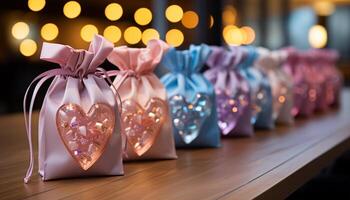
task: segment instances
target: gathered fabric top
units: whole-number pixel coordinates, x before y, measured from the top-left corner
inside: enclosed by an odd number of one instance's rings
[[[241,48],[237,47],[232,47],[230,50],[226,48],[222,47],[215,46],[211,46],[212,52],[209,57],[206,63],[210,68],[223,70],[224,69],[228,70],[236,68],[239,63],[242,62],[244,56],[244,52]]]
[[[85,77],[89,74],[95,73],[98,67],[102,64],[113,49],[113,44],[108,41],[100,35],[95,35],[90,45],[88,50],[79,49],[75,49],[67,45],[58,44],[54,43],[43,43],[40,59],[59,64],[61,69],[65,71],[73,76],[81,78]]]
[[[203,44],[201,45],[190,45],[189,50],[179,51],[174,48],[170,48],[169,50],[162,60],[162,65],[169,69],[172,72],[184,74],[188,76],[192,74],[193,73],[198,73],[204,65],[207,59],[211,52],[211,50],[209,46]]]
[[[130,71],[136,73],[137,75],[141,75],[153,72],[157,65],[161,60],[163,56],[169,47],[166,43],[161,40],[150,40],[145,48],[130,48],[126,46],[122,46],[114,48],[110,55],[108,56],[108,60],[113,64],[117,66],[121,71]]]
[[[244,47],[239,47],[240,48],[242,49],[243,53],[243,58],[242,62],[239,63],[238,67],[242,69],[248,68],[253,66],[257,58],[258,60],[259,55],[256,49],[257,48],[255,48],[251,46],[246,46]],[[232,51],[233,50],[238,47],[229,47]]]

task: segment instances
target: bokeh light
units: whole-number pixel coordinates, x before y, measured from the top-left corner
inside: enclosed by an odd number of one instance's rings
[[[313,5],[314,9],[318,15],[323,16],[327,16],[331,15],[334,11],[335,10],[335,6],[332,2],[324,0],[317,0],[319,1],[315,1]]]
[[[123,10],[120,4],[116,3],[112,3],[107,6],[106,6],[105,10],[105,14],[106,18],[112,21],[115,21],[121,18],[123,14]]]
[[[181,7],[177,5],[171,5],[166,9],[165,14],[166,18],[171,22],[174,22],[172,23],[178,22],[182,19],[183,15],[183,11]]]
[[[323,48],[327,43],[327,32],[326,30],[323,26],[319,25],[315,25],[310,28],[308,37],[311,47],[316,48]]]
[[[212,28],[214,24],[214,17],[211,15],[210,15],[209,28]]]
[[[243,39],[242,44],[246,44],[247,45],[253,43],[255,39],[255,32],[251,27],[247,26],[244,26],[240,28],[241,31],[243,35]]]
[[[194,28],[198,25],[199,19],[198,15],[193,11],[186,11],[183,15],[183,16],[181,21],[184,26],[189,29],[193,29]]]
[[[12,26],[12,30],[11,30],[13,37],[20,40],[23,39],[28,36],[30,29],[29,30],[29,25],[24,22],[18,22],[16,23]]]
[[[228,5],[226,6],[225,6],[222,16],[223,24],[226,25],[234,25],[236,22],[237,11],[236,10],[233,6],[229,5]]]
[[[63,8],[63,12],[66,17],[70,19],[71,19],[75,18],[79,16],[81,12],[81,7],[79,3],[75,1],[70,1],[66,3]]]
[[[122,35],[122,34],[121,30],[116,26],[113,25],[106,27],[103,33],[104,37],[108,40],[113,43],[115,43],[119,41]]]
[[[142,33],[139,28],[138,28],[134,26],[130,26],[132,27],[128,27],[124,32],[124,39],[127,43],[132,44],[136,44],[141,40],[142,34]]]
[[[86,24],[88,25],[83,26],[83,28],[82,28],[80,33],[81,37],[84,41],[88,42],[92,41],[92,40],[94,36],[94,35],[98,34],[98,30],[97,27],[91,24]]]
[[[58,35],[59,31],[57,26],[55,24],[51,23],[48,23],[44,25],[41,29],[41,34],[42,38],[48,41],[54,40]]]
[[[173,29],[169,30],[166,34],[166,42],[171,45],[175,47],[176,47],[180,46],[183,42],[184,40],[184,36],[182,32],[180,30],[176,29]]]
[[[36,12],[41,10],[45,7],[46,1],[44,0],[28,0],[28,5],[29,9]]]
[[[152,13],[149,9],[145,8],[140,8],[137,10],[136,11],[134,15],[135,22],[140,25],[146,25],[150,23],[152,19]]]
[[[223,30],[223,37],[225,41],[228,45],[231,45],[238,46],[242,44],[244,39],[242,32],[239,28],[233,25],[227,25],[229,26],[225,26],[225,28]]]
[[[281,103],[284,103],[286,99],[285,96],[282,95],[278,97],[278,101]]]
[[[37,45],[35,41],[31,39],[27,39],[23,40],[20,44],[19,49],[21,54],[28,57],[34,55],[37,50]]]
[[[151,28],[144,30],[142,34],[142,41],[146,46],[148,42],[148,41],[152,39],[159,39],[160,37],[160,36],[157,30],[153,29],[154,28]]]

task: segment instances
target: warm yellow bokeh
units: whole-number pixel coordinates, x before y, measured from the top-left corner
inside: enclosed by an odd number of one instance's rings
[[[243,39],[242,44],[246,44],[247,45],[253,43],[255,39],[255,32],[251,27],[247,26],[242,26],[240,30],[241,30],[243,35]]]
[[[153,29],[154,28],[151,28],[144,30],[142,34],[142,41],[146,46],[148,42],[148,41],[152,39],[159,39],[160,37],[160,36],[157,30]]]
[[[134,15],[135,22],[140,25],[146,25],[150,23],[152,19],[152,13],[149,9],[145,8],[140,8],[137,10],[136,11]]]
[[[41,10],[45,7],[46,1],[44,0],[28,0],[28,5],[29,9],[36,12]]]
[[[166,42],[171,45],[175,47],[176,47],[180,46],[183,42],[184,40],[184,36],[182,32],[180,30],[176,29],[173,29],[169,30],[166,34]]]
[[[332,2],[325,0],[318,0],[314,2],[313,6],[316,13],[321,16],[327,16],[331,15],[334,11],[335,10],[335,6]]]
[[[199,19],[198,15],[193,11],[186,11],[183,15],[183,16],[181,21],[184,26],[189,29],[193,29],[194,28],[198,25]]]
[[[19,22],[15,23],[12,27],[12,30],[11,30],[13,37],[20,40],[21,39],[23,39],[28,36],[30,29],[29,30],[29,25],[24,22]]]
[[[79,16],[81,12],[81,7],[79,3],[75,1],[70,1],[66,3],[63,8],[63,12],[66,17],[71,19],[75,18]]]
[[[244,37],[241,30],[237,27],[233,25],[228,25],[227,27],[226,25],[223,31],[223,37],[225,41],[228,45],[233,45],[238,46],[242,44],[244,39]]]
[[[308,38],[309,38],[309,42],[311,46],[311,47],[316,48],[322,48],[326,46],[327,42],[327,32],[326,30],[323,26],[319,25],[314,25],[314,26],[310,28]]]
[[[229,31],[234,29],[238,29],[238,27],[234,25],[228,25],[224,27],[223,32],[223,34],[224,38],[226,34],[227,35]]]
[[[30,56],[34,55],[37,50],[37,45],[35,41],[31,39],[27,39],[23,40],[20,44],[19,49],[22,55],[29,57]]]
[[[235,8],[233,6],[227,5],[229,6],[225,6],[222,16],[222,20],[224,25],[234,25],[236,21],[237,12]]]
[[[209,28],[212,28],[214,24],[214,17],[211,15],[210,15]]]
[[[83,27],[82,28],[80,33],[81,37],[84,41],[88,42],[92,41],[93,37],[97,34],[98,34],[98,30],[97,27],[91,24],[88,24]]]
[[[122,34],[121,30],[116,26],[112,25],[107,27],[106,27],[103,33],[104,37],[111,42],[114,43],[118,42],[120,39]]]
[[[136,44],[141,40],[142,34],[141,30],[138,28],[134,26],[130,26],[132,27],[128,27],[124,32],[124,39],[127,43],[132,44]]]
[[[48,41],[54,40],[58,35],[59,31],[58,27],[54,24],[52,23],[48,23],[44,25],[41,29],[41,34],[42,38]]]
[[[182,19],[183,15],[183,10],[180,6],[176,5],[172,5],[170,6],[166,9],[165,14],[166,17],[170,22],[174,22],[172,23],[178,22]]]
[[[105,15],[107,18],[108,19],[112,21],[115,21],[121,18],[123,14],[123,10],[120,4],[116,3],[112,3],[107,6],[106,5],[105,11]]]

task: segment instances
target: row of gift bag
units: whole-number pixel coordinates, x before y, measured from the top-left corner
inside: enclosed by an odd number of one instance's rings
[[[254,127],[272,129],[276,123],[292,124],[296,115],[310,116],[315,110],[325,110],[330,106],[338,104],[339,91],[341,86],[341,78],[335,66],[337,53],[327,50],[311,50],[303,53],[291,48],[275,51],[252,47],[221,47],[202,45],[191,45],[188,50],[179,51],[160,40],[151,40],[145,48],[130,48],[125,46],[115,47],[101,36],[96,35],[88,50],[77,50],[67,45],[44,43],[40,58],[60,66],[39,75],[30,85],[24,98],[24,108],[25,122],[30,150],[30,164],[24,180],[28,182],[32,174],[34,166],[34,158],[32,142],[32,111],[36,94],[45,81],[54,78],[46,93],[40,112],[38,127],[38,153],[39,173],[44,180],[72,177],[104,175],[123,175],[123,160],[162,159],[177,159],[175,147],[219,147],[221,135],[228,136],[251,136],[254,132]],[[153,72],[157,66],[167,68],[169,72],[159,79]],[[116,70],[106,71],[101,66],[106,59],[116,66]],[[29,94],[32,94],[28,114],[26,102]],[[29,88],[37,82],[32,93]],[[208,69],[204,71],[206,65]]]

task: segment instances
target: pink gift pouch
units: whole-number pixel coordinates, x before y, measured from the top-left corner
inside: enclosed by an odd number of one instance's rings
[[[309,116],[313,113],[315,105],[315,92],[307,77],[308,76],[313,75],[309,73],[309,68],[307,60],[307,56],[303,54],[297,50],[293,48],[287,48],[283,50],[287,53],[287,58],[283,64],[283,68],[286,73],[292,76],[293,82],[293,98],[294,104],[291,112],[293,116]]]
[[[314,77],[318,82],[318,85],[320,85],[321,89],[316,99],[316,109],[320,111],[327,110],[329,106],[336,105],[337,103],[342,83],[341,73],[336,69],[335,65],[338,55],[336,51],[325,49],[314,49],[310,52],[313,58],[313,67],[317,72]]]
[[[273,118],[276,123],[285,124],[292,124],[294,121],[294,116],[292,115],[293,101],[293,82],[292,77],[283,70],[281,66],[287,56],[286,51],[270,51],[267,49],[260,47],[258,49],[259,57],[257,61],[255,62],[255,66],[262,70],[267,76],[269,80],[271,86],[272,92],[273,114]]]
[[[325,50],[324,54],[325,54],[326,57],[324,65],[324,71],[326,78],[327,85],[326,88],[326,97],[327,105],[330,106],[339,106],[340,102],[340,97],[341,91],[343,84],[344,81],[341,73],[337,68],[336,64],[339,58],[339,53],[335,50]]]
[[[122,103],[122,111],[121,116],[122,130],[126,138],[126,153],[125,160],[163,159],[173,159],[177,158],[175,148],[174,140],[172,132],[172,125],[169,113],[166,90],[160,80],[153,72],[154,69],[161,60],[163,55],[168,50],[168,45],[160,40],[151,40],[148,44],[146,48],[129,48],[125,46],[116,47],[108,57],[109,61],[118,67],[121,71],[110,71],[109,75],[116,75],[113,85],[119,92]]]
[[[302,116],[306,116],[306,117],[310,116],[314,113],[316,109],[317,101],[322,95],[321,94],[322,90],[319,79],[320,75],[314,75],[319,73],[317,69],[315,68],[314,63],[314,59],[312,55],[309,51],[305,52],[301,52],[299,53],[300,55],[299,66],[298,66],[303,74],[307,84],[307,96],[306,100],[302,105],[300,112],[301,117]]]
[[[123,175],[122,158],[122,144],[120,130],[120,120],[117,100],[112,90],[104,78],[109,79],[106,72],[99,67],[113,49],[113,45],[100,36],[95,36],[88,50],[77,50],[67,45],[43,43],[40,59],[59,64],[60,68],[49,70],[35,78],[27,90],[24,100],[25,121],[30,150],[30,165],[23,181],[28,182],[32,174],[34,162],[33,148],[31,136],[31,115],[36,94],[43,83],[50,78],[55,77],[46,93],[44,101],[40,111],[38,137],[39,154],[38,158],[39,164],[39,172],[43,180],[48,180],[73,177],[108,175]],[[40,80],[34,90],[30,104],[28,121],[26,111],[26,100],[30,87],[36,80]]]
[[[326,80],[327,78],[324,70],[324,66],[326,62],[324,59],[324,55],[322,55],[321,50],[312,49],[307,52],[308,57],[309,55],[309,60],[310,66],[309,66],[313,72],[312,75],[312,80],[314,83],[316,87],[315,92],[316,90],[315,105],[315,110],[318,111],[324,111],[328,109],[326,94],[326,90],[327,84]]]

